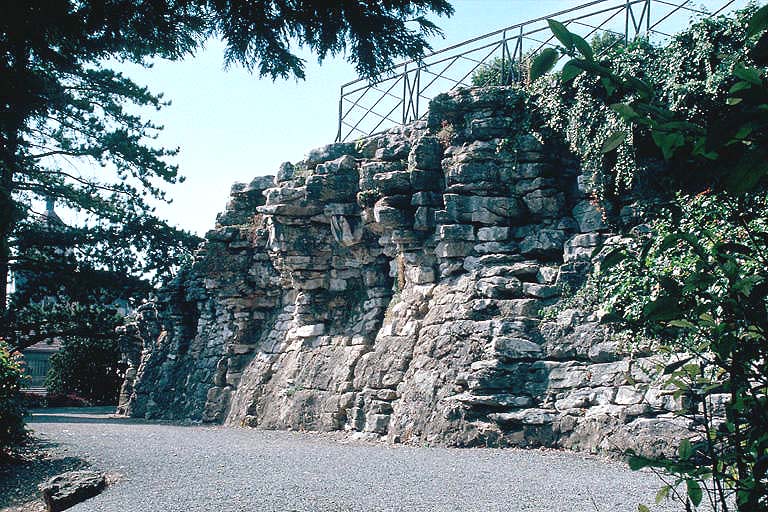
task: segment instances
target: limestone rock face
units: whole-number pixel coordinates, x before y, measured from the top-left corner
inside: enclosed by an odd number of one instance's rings
[[[120,407],[125,414],[284,429],[356,431],[381,436],[391,441],[466,446],[552,446],[594,451],[637,449],[640,453],[670,452],[686,425],[675,417],[675,401],[657,384],[658,362],[648,354],[629,359],[593,311],[559,308],[556,314],[541,313],[581,286],[596,253],[611,239],[610,226],[579,185],[587,180],[551,136],[539,130],[523,95],[512,87],[461,90],[440,96],[432,102],[428,119],[353,143],[334,144],[312,151],[304,162],[282,165],[276,176],[233,187],[231,200],[196,255],[194,265],[161,292],[157,302],[140,307],[135,323],[121,331],[128,369]]]

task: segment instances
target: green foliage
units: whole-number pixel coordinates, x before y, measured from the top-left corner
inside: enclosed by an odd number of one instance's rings
[[[599,57],[607,56],[620,50],[621,47],[626,46],[625,35],[609,31],[599,31],[590,40],[590,45],[595,55]]]
[[[115,335],[110,339],[94,339],[71,337],[63,341],[61,349],[51,357],[51,365],[46,380],[46,386],[49,392],[59,394],[74,394],[98,405],[109,405],[116,404],[122,379],[119,373],[120,350]]]
[[[606,99],[603,77],[591,73],[604,72],[605,67],[596,62],[571,59],[565,65],[560,73],[561,81],[545,77],[535,81],[531,86],[534,102],[548,126],[557,133],[563,134],[569,149],[580,158],[582,173],[591,179],[588,185],[596,199],[602,202],[621,195],[632,188],[637,176],[646,174],[648,167],[654,165],[653,155],[648,155],[644,145],[637,138],[640,134],[631,129]],[[608,52],[604,58],[610,58],[614,68],[630,74],[641,73],[650,66],[656,66],[660,56],[660,50],[641,40],[627,45],[617,45]],[[585,74],[585,67],[596,70]]]
[[[516,60],[501,59],[500,57],[496,57],[488,63],[481,66],[471,75],[471,82],[473,86],[483,87],[490,86],[499,86],[512,85],[519,82],[522,76],[523,66]]]
[[[629,241],[611,268],[602,268],[603,304],[625,320],[625,325],[661,342],[661,349],[668,352],[690,354],[678,367],[667,368],[667,382],[688,397],[689,407],[683,412],[700,425],[699,438],[681,443],[678,459],[634,459],[634,464],[654,466],[675,477],[675,485],[685,484],[687,496],[696,507],[702,501],[702,488],[718,503],[715,509],[726,510],[727,497],[734,494],[741,510],[763,510],[768,506],[765,468],[768,463],[768,270],[768,196],[764,193],[736,196],[723,193],[680,197],[653,223],[653,231],[643,239]],[[724,408],[726,418],[719,418],[716,410]]]
[[[596,194],[602,198],[629,187],[638,174],[643,174],[648,162],[656,159],[668,162],[666,174],[660,178],[659,188],[680,187],[690,191],[711,189],[739,192],[751,189],[764,179],[768,170],[763,146],[753,143],[765,137],[766,125],[764,112],[766,101],[761,69],[768,61],[768,56],[760,49],[768,43],[766,36],[748,38],[746,29],[754,10],[747,10],[731,18],[706,18],[676,36],[663,48],[655,48],[640,40],[611,50],[599,62],[592,52],[570,40],[560,27],[555,32],[571,58],[562,74],[563,82],[570,84],[560,101],[553,100],[562,83],[542,80],[537,87],[544,97],[552,98],[543,105],[553,119],[552,123],[565,132],[572,148],[580,155],[595,183]],[[541,74],[555,66],[552,60],[541,60]],[[731,163],[728,170],[721,163],[722,159]]]
[[[205,21],[186,8],[169,4],[143,10],[142,6],[100,6],[87,2],[46,2],[32,1],[9,4],[0,23],[0,141],[0,279],[4,281],[10,268],[29,285],[14,296],[12,306],[6,309],[5,287],[0,292],[0,334],[16,348],[38,342],[41,331],[64,334],[82,319],[77,311],[104,291],[129,284],[133,290],[148,290],[147,275],[161,281],[188,259],[199,238],[169,226],[153,215],[152,201],[167,200],[161,185],[179,181],[178,169],[167,161],[177,152],[155,147],[153,140],[160,128],[132,113],[141,108],[160,108],[164,101],[103,64],[109,58],[140,62],[151,56],[177,57],[189,53],[200,41]],[[54,198],[61,209],[76,214],[80,222],[67,224],[48,214],[40,213],[38,203]],[[41,295],[56,306],[57,314],[46,319]],[[59,329],[62,314],[73,309],[65,327]]]
[[[19,392],[23,377],[23,371],[19,355],[11,353],[7,344],[0,340],[0,455],[8,449],[23,440],[26,435],[23,418],[25,413]]]
[[[199,0],[191,3],[201,8],[212,21],[212,28],[227,41],[226,63],[240,62],[249,70],[257,70],[260,75],[275,78],[292,76],[304,78],[304,62],[294,54],[293,44],[305,45],[322,60],[328,55],[346,54],[362,76],[374,76],[386,71],[397,57],[417,58],[430,48],[425,38],[440,33],[436,26],[426,18],[427,14],[452,15],[453,9],[446,0],[392,0],[385,2],[360,2],[356,0],[291,2],[273,1],[258,6],[246,1],[225,2],[216,0]]]
[[[619,321],[617,328],[630,329],[656,342],[656,350],[677,355],[677,362],[666,367],[667,384],[688,404],[683,411],[699,434],[681,442],[676,458],[629,458],[631,468],[651,467],[666,481],[656,501],[672,496],[693,511],[706,499],[713,510],[728,510],[734,502],[740,511],[768,510],[768,256],[768,198],[765,185],[768,96],[765,66],[768,62],[768,7],[740,12],[734,18],[702,19],[661,50],[643,44],[627,47],[607,61],[598,61],[564,27],[552,22],[552,31],[564,46],[572,71],[560,75],[573,89],[572,96],[554,109],[570,143],[591,171],[604,198],[609,183],[621,183],[621,172],[634,181],[648,160],[664,162],[659,190],[679,190],[679,195],[670,199],[643,234],[625,239],[622,247],[605,250],[599,274],[591,276],[597,304]],[[575,110],[578,122],[584,120],[586,103],[602,110],[586,127],[576,127],[564,117]],[[591,134],[597,140],[589,149],[579,147]],[[550,91],[563,85],[549,81],[539,90]],[[619,166],[621,151],[631,152],[625,166]]]

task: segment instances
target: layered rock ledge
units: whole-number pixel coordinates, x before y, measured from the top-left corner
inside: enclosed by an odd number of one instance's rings
[[[524,94],[513,88],[464,89],[437,97],[426,120],[352,143],[334,144],[310,152],[303,162],[282,165],[277,174],[233,186],[229,203],[188,268],[152,303],[141,307],[134,322],[123,329],[122,341],[129,366],[119,409],[134,417],[185,419],[276,429],[345,430],[381,436],[391,441],[468,446],[548,446],[594,451],[636,450],[649,455],[669,451],[687,431],[685,421],[675,415],[682,405],[657,382],[666,361],[648,354],[631,357],[601,323],[597,312],[557,307],[563,296],[581,287],[594,262],[619,235],[590,201],[587,178],[554,137],[539,126]]]

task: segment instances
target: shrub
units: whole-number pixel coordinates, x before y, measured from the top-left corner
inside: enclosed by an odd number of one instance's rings
[[[21,398],[20,391],[21,384],[24,377],[20,356],[10,352],[7,344],[0,340],[0,453],[23,440],[26,434],[23,420],[25,413]]]
[[[472,74],[471,79],[472,85],[481,87],[488,86],[494,86],[511,85],[520,81],[521,74],[523,69],[517,60],[510,61],[508,60],[504,61],[497,56],[488,63],[481,66]]]
[[[69,338],[63,341],[61,350],[51,357],[51,365],[46,380],[46,385],[50,393],[64,395],[75,395],[97,405],[107,405],[117,403],[121,381],[119,370],[120,355],[117,340],[113,338],[101,339],[77,338]]]

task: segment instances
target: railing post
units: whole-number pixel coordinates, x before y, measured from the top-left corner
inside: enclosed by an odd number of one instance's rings
[[[646,37],[650,40],[651,18],[651,14],[652,0],[646,0]]]
[[[341,137],[342,139],[342,127],[343,105],[343,93],[344,91],[343,86],[340,89],[338,107],[338,129],[336,138],[336,142],[342,142]]]
[[[402,109],[402,123],[403,125],[407,124],[407,118],[408,104],[407,100],[408,86],[408,67],[407,62],[404,66],[403,75],[402,74],[403,84]]]
[[[420,115],[419,112],[419,102],[421,94],[420,87],[420,80],[421,72],[423,65],[423,61],[420,59],[418,62],[418,67],[416,72],[415,83],[416,96],[415,101],[414,120],[418,119]]]
[[[523,51],[523,26],[521,25],[519,29],[519,33],[517,38],[516,53],[516,58],[518,69],[518,83],[523,83],[528,79],[523,75],[527,75],[527,70],[524,74]]]
[[[629,0],[625,0],[625,26],[624,41],[625,45],[628,44],[629,40],[629,13],[630,5]]]
[[[501,47],[502,51],[501,62],[501,68],[500,85],[507,85],[507,80],[506,63],[508,50],[507,46],[506,29],[502,33],[502,42]]]

